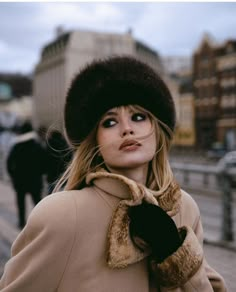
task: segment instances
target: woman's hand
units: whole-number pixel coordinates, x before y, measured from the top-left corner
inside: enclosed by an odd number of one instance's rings
[[[130,235],[135,245],[136,245],[142,250],[146,249],[147,247],[151,248],[151,255],[153,259],[159,263],[177,250],[181,244],[181,239],[177,228],[173,220],[163,209],[158,206],[144,202],[141,205],[130,207],[128,213],[130,220]]]

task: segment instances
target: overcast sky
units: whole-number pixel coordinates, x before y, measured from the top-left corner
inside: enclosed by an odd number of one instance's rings
[[[41,3],[31,2],[22,3],[18,2],[0,2],[0,72],[14,72],[29,73],[33,71],[35,66],[39,60],[42,47],[55,38],[55,28],[61,24],[65,30],[83,29],[96,30],[95,31],[125,33],[130,27],[135,38],[144,42],[163,56],[177,55],[184,56],[190,56],[198,46],[205,32],[209,33],[214,37],[216,42],[221,43],[230,38],[236,39],[236,3],[232,2],[206,2],[180,3],[176,2],[170,3],[152,2],[132,2],[128,3],[124,2],[117,3],[113,2],[102,2],[84,3],[76,2],[68,3],[56,2],[52,3],[42,2]]]

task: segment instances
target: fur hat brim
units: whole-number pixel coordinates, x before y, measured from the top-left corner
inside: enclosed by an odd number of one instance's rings
[[[115,57],[104,60],[95,61],[85,67],[73,80],[66,96],[65,113],[65,118],[64,122],[67,136],[72,144],[77,144],[84,140],[95,126],[103,114],[111,108],[126,105],[139,105],[148,110],[173,131],[175,124],[175,109],[172,97],[167,87],[160,77],[147,65],[131,57]]]

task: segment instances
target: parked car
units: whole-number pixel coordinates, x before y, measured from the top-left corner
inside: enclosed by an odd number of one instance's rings
[[[231,182],[234,188],[235,186],[236,188],[236,151],[233,151],[226,153],[219,161],[217,166],[219,171],[223,173],[223,172],[227,174],[230,178]]]

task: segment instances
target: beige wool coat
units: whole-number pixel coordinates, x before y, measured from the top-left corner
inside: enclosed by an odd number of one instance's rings
[[[203,234],[199,210],[193,199],[185,192],[179,189],[175,183],[164,193],[158,196],[153,192],[129,179],[122,176],[101,172],[87,176],[88,187],[81,190],[65,191],[53,194],[45,198],[33,209],[26,226],[19,235],[12,246],[12,256],[6,265],[4,273],[0,283],[0,291],[5,292],[147,292],[170,291],[174,292],[191,291],[207,292],[214,291],[221,292],[226,291],[225,283],[221,276],[208,265],[204,257],[202,248]],[[133,245],[129,236],[129,220],[127,214],[128,205],[138,205],[143,199],[151,203],[160,205],[173,218],[183,237],[183,244],[177,251],[166,259],[161,264],[149,263],[148,251],[142,252]]]

